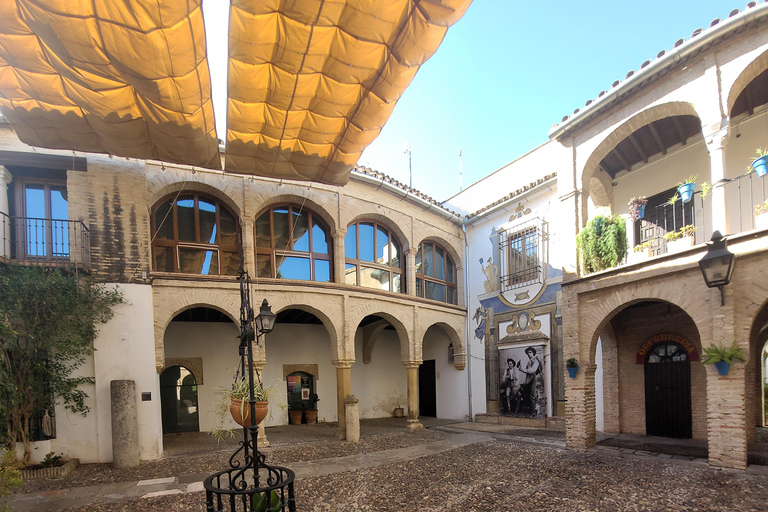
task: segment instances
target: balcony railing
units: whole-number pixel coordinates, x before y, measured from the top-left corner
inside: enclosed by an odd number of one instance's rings
[[[47,265],[55,266],[60,265],[72,265],[84,267],[90,267],[90,236],[89,231],[82,221],[73,220],[48,219],[25,217],[12,217],[0,212],[0,255],[3,260],[11,260],[28,264]]]

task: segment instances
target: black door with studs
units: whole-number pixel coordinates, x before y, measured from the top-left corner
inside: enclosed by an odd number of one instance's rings
[[[687,352],[682,346],[675,343],[662,343],[649,351],[644,364],[645,374],[646,430],[646,435],[676,438],[692,438],[692,410],[691,406],[690,365]]]

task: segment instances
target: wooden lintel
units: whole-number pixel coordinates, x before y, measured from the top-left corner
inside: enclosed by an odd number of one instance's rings
[[[655,141],[659,148],[660,152],[664,155],[668,152],[666,147],[663,143],[659,134],[655,127],[652,121],[648,126],[651,133]]]

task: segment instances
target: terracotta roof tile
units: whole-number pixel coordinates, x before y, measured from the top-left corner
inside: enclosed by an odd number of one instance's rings
[[[537,186],[547,181],[556,177],[558,173],[550,173],[552,174],[546,175],[539,179],[510,193],[496,201],[472,213],[466,215],[465,218],[468,219],[478,216],[487,211],[515,197],[520,195]]]

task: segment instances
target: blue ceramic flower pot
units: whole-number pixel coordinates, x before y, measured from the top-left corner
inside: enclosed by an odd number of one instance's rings
[[[727,375],[729,371],[730,363],[728,363],[724,361],[722,361],[714,363],[719,375]]]
[[[643,219],[646,206],[647,205],[641,205],[638,209],[638,219]]]
[[[763,156],[759,157],[752,162],[752,166],[756,172],[759,177],[763,177],[768,171],[768,154]]]
[[[575,375],[576,377],[578,371],[578,367],[567,367],[567,368],[570,378],[575,378]]]
[[[695,183],[685,183],[680,185],[678,189],[678,193],[679,193],[683,203],[688,203],[692,198],[695,187]]]

